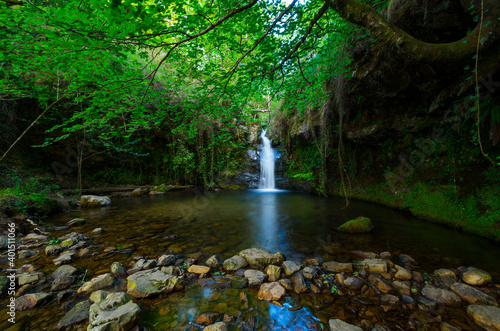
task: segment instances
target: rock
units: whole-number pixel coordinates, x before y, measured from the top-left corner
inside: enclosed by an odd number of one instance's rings
[[[318,275],[318,273],[316,269],[312,267],[305,267],[302,272],[304,278],[308,280],[312,280],[316,278]]]
[[[382,292],[385,293],[390,293],[393,289],[387,282],[377,275],[371,274],[368,278],[369,281]]]
[[[284,272],[287,276],[291,276],[292,275],[296,272],[300,270],[302,268],[302,264],[297,262],[289,261],[285,261],[282,263],[282,267]]]
[[[111,287],[114,283],[114,279],[111,274],[107,273],[98,276],[85,283],[77,290],[77,294],[84,294],[89,295],[93,292],[99,290]]]
[[[352,290],[359,290],[363,287],[364,283],[364,281],[356,277],[348,277],[343,281],[343,285]]]
[[[219,269],[222,267],[222,263],[221,262],[217,256],[218,255],[213,255],[206,261],[206,265],[213,269]]]
[[[294,289],[293,286],[294,286],[293,282],[289,279],[281,279],[280,278],[279,283],[284,289],[288,291],[292,291]]]
[[[46,240],[48,238],[47,236],[35,233],[31,233],[24,237],[24,241],[39,241]]]
[[[441,322],[440,326],[440,330],[443,331],[460,331],[463,329],[455,327],[451,325],[450,324],[445,322]]]
[[[479,286],[485,285],[485,284],[489,283],[492,279],[490,274],[483,270],[474,268],[468,268],[466,271],[461,274],[461,277],[464,282],[470,285]]]
[[[236,255],[228,259],[223,262],[223,268],[227,271],[234,271],[238,270],[247,266],[248,264],[247,260],[240,256]]]
[[[373,230],[374,227],[370,219],[362,216],[361,216],[357,218],[349,221],[343,224],[339,227],[336,229],[340,232],[349,233],[355,234],[356,233],[367,233]]]
[[[331,272],[353,272],[353,267],[352,263],[342,263],[331,261],[333,262],[327,262],[323,263],[323,268],[328,271]]]
[[[57,294],[57,300],[60,304],[61,303],[69,299],[74,296],[75,292],[76,291],[68,290],[64,290],[66,291],[62,291]]]
[[[330,319],[329,322],[330,330],[335,331],[363,331],[363,329],[359,327],[346,323],[339,319]]]
[[[469,305],[467,308],[467,314],[473,319],[475,323],[489,331],[500,331],[500,308],[491,306],[473,305]]]
[[[244,277],[248,279],[248,286],[252,286],[256,287],[261,285],[266,279],[268,275],[258,270],[254,270],[250,269],[244,272]]]
[[[88,331],[126,331],[131,330],[137,323],[140,313],[140,309],[138,305],[131,300],[130,296],[123,292],[118,292],[116,293],[111,293],[103,300],[97,303],[92,304],[89,311],[90,313]]]
[[[149,193],[149,189],[147,188],[137,188],[133,190],[132,193],[133,196],[138,196],[147,195]]]
[[[173,255],[163,255],[158,258],[157,266],[169,266],[174,264],[176,260],[176,257]]]
[[[303,293],[308,291],[308,289],[304,279],[302,275],[302,273],[295,273],[292,277],[291,279],[294,285],[294,291],[297,293]]]
[[[415,260],[410,256],[406,254],[402,254],[398,255],[398,262],[402,264],[403,265],[408,264],[412,265],[416,265],[417,264]]]
[[[281,272],[281,268],[277,266],[273,265],[269,265],[267,268],[267,273],[269,281],[272,282],[278,281],[280,278]]]
[[[353,266],[355,270],[363,270],[361,269],[367,270],[371,272],[378,273],[386,273],[388,269],[388,265],[386,260],[382,259],[380,259],[368,258],[363,260],[354,262]]]
[[[395,277],[396,279],[404,281],[413,279],[412,278],[412,276],[411,272],[406,269],[402,268],[396,272]]]
[[[84,225],[86,221],[85,220],[85,219],[80,218],[76,218],[71,220],[66,224],[68,227],[74,227]]]
[[[272,302],[270,301],[277,301],[281,299],[285,294],[286,293],[285,288],[284,288],[277,282],[272,282],[268,283],[265,283],[261,285],[258,293],[258,299],[260,300]]]
[[[408,297],[411,293],[410,287],[406,283],[402,281],[397,280],[393,282],[392,285],[400,294],[408,295]]]
[[[26,259],[33,256],[37,254],[37,251],[33,250],[20,250],[18,254],[18,258],[19,260]]]
[[[189,267],[188,272],[198,274],[208,274],[210,271],[211,270],[210,267],[198,265],[194,265],[194,264]]]
[[[399,304],[399,299],[397,296],[389,294],[386,294],[381,297],[381,303],[384,305],[396,305],[398,302]]]
[[[89,315],[90,303],[87,299],[75,305],[59,322],[56,327],[56,330],[65,330],[78,329],[78,325],[85,324],[89,319]]]
[[[70,288],[73,284],[75,280],[75,276],[69,276],[63,275],[58,277],[53,281],[51,288],[51,292],[64,290]]]
[[[79,273],[78,269],[70,265],[63,265],[59,267],[51,274],[51,278],[54,279],[55,279],[61,276],[77,276]]]
[[[443,278],[448,277],[455,279],[456,279],[456,276],[454,272],[448,269],[441,268],[434,271],[434,274],[438,276],[439,277]]]
[[[53,296],[49,293],[45,293],[41,292],[42,293],[34,293],[26,294],[16,299],[15,303],[16,305],[16,310],[20,311],[33,308],[42,304],[48,300]]]
[[[390,252],[384,251],[386,252],[381,252],[379,255],[380,258],[383,259],[390,259],[392,256]]]
[[[379,256],[379,255],[373,252],[357,251],[351,251],[352,254],[359,258],[378,258]]]
[[[93,291],[89,298],[89,300],[93,303],[97,303],[105,299],[111,292],[106,291],[102,290],[98,290],[94,292]]]
[[[417,304],[416,300],[411,297],[412,296],[407,295],[403,295],[401,296],[402,302],[403,302],[407,304],[412,305],[412,306]]]
[[[81,203],[81,207],[86,208],[93,208],[106,206],[111,204],[111,200],[109,197],[105,196],[86,195],[82,195],[80,203]]]
[[[198,315],[195,321],[198,324],[207,325],[215,323],[220,317],[220,314],[218,313],[203,313]]]
[[[58,240],[63,241],[64,241],[71,238],[75,239],[75,243],[79,241],[85,241],[90,240],[90,238],[76,232],[72,232],[64,236],[58,238]]]
[[[26,284],[34,284],[38,282],[43,276],[43,274],[40,275],[36,273],[24,273],[17,276],[18,285],[21,286],[25,285]]]
[[[205,331],[229,331],[230,329],[228,324],[224,322],[219,322],[208,326],[203,329]]]
[[[124,277],[127,275],[126,270],[126,268],[119,262],[113,262],[113,263],[110,268],[110,273],[118,277]]]
[[[25,264],[17,269],[17,272],[22,273],[29,273],[34,271],[35,269],[34,265],[30,264]]]
[[[416,299],[420,309],[425,308],[428,310],[434,311],[435,310],[437,306],[437,302],[432,300],[430,300],[424,297],[420,297]]]
[[[176,276],[180,276],[182,274],[181,270],[177,267],[173,266],[169,266],[167,267],[162,267],[161,270],[163,272],[170,275]]]
[[[68,248],[78,243],[78,239],[74,237],[66,239],[62,242],[61,242],[60,246],[63,248]]]
[[[263,269],[267,266],[271,264],[277,265],[281,265],[285,259],[284,254],[280,252],[274,253],[270,252],[269,250],[257,248],[252,248],[241,251],[238,255],[242,257],[249,263],[250,268],[257,269]]]
[[[96,228],[90,233],[95,234],[100,234],[104,232],[103,229],[104,228]]]
[[[443,289],[435,287],[430,285],[426,285],[422,290],[424,297],[428,299],[447,306],[459,306],[463,303],[458,296],[454,293],[448,290]]]
[[[146,270],[137,272],[127,278],[127,293],[135,298],[142,298],[149,297],[163,293],[171,293],[177,287],[183,286],[182,285],[183,278],[168,274],[158,270]]]
[[[50,245],[45,248],[45,255],[50,256],[58,256],[63,250],[60,246],[56,245]]]
[[[475,305],[487,305],[498,306],[497,301],[493,297],[466,284],[460,283],[455,283],[449,288],[463,300],[470,304]]]
[[[72,252],[66,252],[66,253],[61,255],[52,261],[57,266],[65,265],[66,264],[70,264],[73,260],[74,253]]]

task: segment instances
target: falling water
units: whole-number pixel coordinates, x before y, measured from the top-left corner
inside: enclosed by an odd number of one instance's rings
[[[261,159],[260,163],[261,169],[259,189],[263,189],[270,190],[275,189],[275,176],[274,172],[275,164],[275,154],[273,149],[272,149],[270,140],[266,136],[266,131],[263,131],[260,137],[262,138],[263,145],[262,146]]]

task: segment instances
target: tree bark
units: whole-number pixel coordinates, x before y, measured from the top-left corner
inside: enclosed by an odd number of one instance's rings
[[[396,49],[404,58],[413,63],[425,63],[437,65],[443,68],[450,68],[471,61],[476,54],[478,41],[481,38],[479,51],[482,52],[498,45],[500,34],[499,21],[500,5],[498,0],[484,0],[484,22],[482,30],[479,23],[464,39],[449,43],[436,44],[424,42],[413,37],[404,31],[398,28],[375,10],[368,5],[352,0],[324,0],[343,18],[352,23],[365,28],[380,42],[389,47]]]

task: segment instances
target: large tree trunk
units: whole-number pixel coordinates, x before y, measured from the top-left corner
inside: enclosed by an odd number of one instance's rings
[[[381,43],[395,50],[410,62],[415,63],[425,63],[438,66],[443,69],[452,68],[465,64],[473,59],[478,49],[478,41],[480,54],[489,50],[498,48],[500,35],[500,23],[498,19],[500,12],[500,0],[484,0],[484,13],[483,24],[478,23],[470,33],[462,39],[448,43],[430,43],[422,41],[412,36],[396,26],[370,6],[354,0],[325,0],[341,17],[350,22],[365,28]],[[500,66],[500,61],[495,61],[486,65],[489,71],[493,65],[495,72]],[[480,4],[477,11],[480,18],[480,12]]]

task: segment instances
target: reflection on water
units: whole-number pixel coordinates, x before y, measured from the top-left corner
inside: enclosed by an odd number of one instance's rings
[[[360,250],[378,252],[389,251],[394,255],[405,253],[415,258],[425,270],[430,271],[440,267],[476,266],[489,271],[496,280],[500,279],[499,245],[478,237],[457,232],[441,226],[420,221],[391,209],[368,203],[351,201],[350,208],[344,209],[344,201],[334,198],[325,198],[289,191],[275,191],[250,190],[215,194],[173,192],[164,196],[114,199],[111,206],[99,209],[81,210],[59,215],[47,220],[47,224],[62,225],[74,217],[83,217],[88,222],[75,230],[92,238],[92,250],[101,254],[74,262],[74,266],[88,271],[87,279],[108,271],[114,260],[129,265],[133,256],[157,257],[169,250],[184,257],[195,256],[202,262],[215,253],[223,260],[246,248],[260,247],[283,252],[291,261],[319,255],[328,260],[342,261],[351,258],[349,251]],[[200,312],[214,311],[238,315],[240,320],[246,323],[251,313],[240,308],[239,290],[229,288],[223,291],[214,290],[216,285],[230,280],[235,287],[238,281],[225,274],[212,287],[189,286],[185,292],[174,293],[163,299],[144,300],[143,323],[151,330],[183,330],[186,323],[193,322]],[[362,309],[362,305],[356,302],[339,302],[340,298],[333,299],[311,294],[288,297],[283,308],[256,299],[257,289],[244,289],[248,294],[253,315],[259,323],[259,330],[321,330],[318,319],[323,323],[336,316],[345,316],[349,311]],[[55,300],[41,309],[18,313],[19,326],[24,330],[51,329],[65,314]],[[362,235],[349,235],[338,233],[335,229],[346,221],[361,215],[371,218],[375,226],[373,233]],[[48,256],[39,253],[21,263],[32,263],[47,276],[57,268]],[[126,254],[102,255],[107,247],[120,247]],[[52,231],[51,236],[57,238],[76,229],[68,229],[61,231]],[[104,233],[99,235],[91,234],[95,227],[103,227]],[[355,308],[343,310],[346,303]],[[5,322],[0,322],[0,329],[5,329]],[[174,239],[167,239],[172,235],[179,235]],[[6,267],[4,260],[0,267]],[[6,316],[4,308],[0,313]]]

